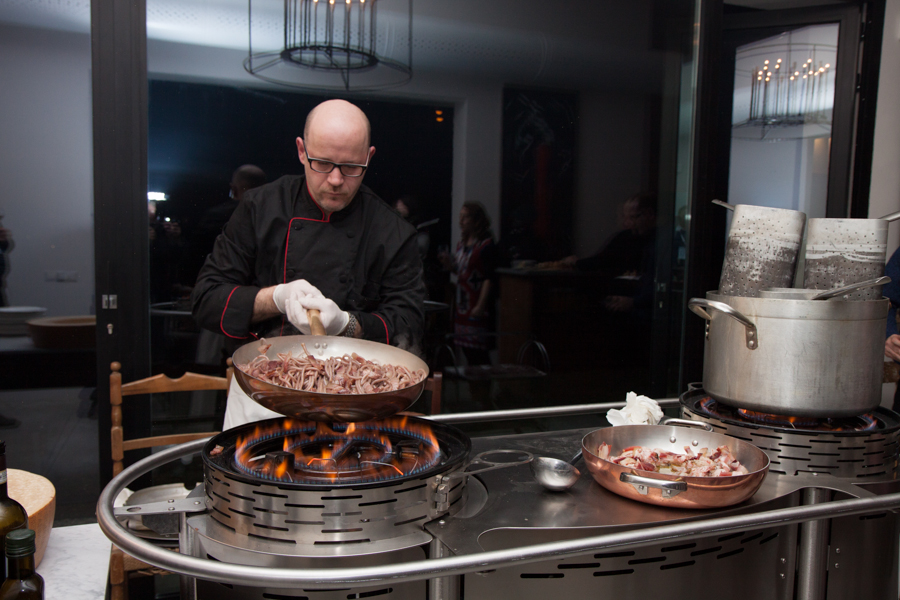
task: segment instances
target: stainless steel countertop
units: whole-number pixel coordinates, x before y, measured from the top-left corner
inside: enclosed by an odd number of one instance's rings
[[[468,484],[470,498],[458,514],[426,525],[427,530],[458,555],[471,554],[505,547],[594,536],[622,530],[763,511],[797,505],[793,492],[809,487],[834,489],[847,495],[836,494],[835,499],[875,496],[865,488],[876,484],[870,480],[849,480],[826,475],[805,474],[794,476],[769,474],[758,491],[751,499],[737,506],[722,509],[696,510],[669,508],[637,502],[614,494],[595,482],[583,461],[576,464],[583,474],[575,486],[564,492],[547,491],[534,480],[527,464],[489,472],[477,476],[484,486]],[[580,448],[583,436],[594,429],[575,430],[477,438],[472,439],[473,454],[494,449],[515,449],[528,451],[536,455],[570,460]],[[895,480],[892,491],[900,491],[900,482]]]

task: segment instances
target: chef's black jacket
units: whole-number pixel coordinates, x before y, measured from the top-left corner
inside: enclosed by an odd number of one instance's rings
[[[224,334],[233,348],[258,338],[299,333],[283,316],[251,325],[255,297],[261,288],[305,278],[342,309],[355,315],[362,326],[365,339],[389,344],[422,354],[425,288],[422,277],[423,268],[417,245],[415,229],[363,184],[347,208],[327,216],[309,195],[304,176],[285,176],[269,184],[247,191],[204,263],[192,294],[193,315],[202,327]]]

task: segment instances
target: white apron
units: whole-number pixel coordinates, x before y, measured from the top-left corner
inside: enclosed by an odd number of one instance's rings
[[[228,395],[223,427],[223,431],[230,429],[249,422],[284,416],[262,406],[246,395],[237,382],[237,378],[232,378]]]

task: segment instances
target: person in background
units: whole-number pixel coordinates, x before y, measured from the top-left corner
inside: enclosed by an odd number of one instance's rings
[[[883,296],[889,299],[890,303],[886,327],[885,355],[896,363],[900,363],[900,332],[898,332],[897,311],[900,306],[900,247],[891,256],[885,268],[885,274],[891,278],[890,282],[883,286]],[[892,410],[896,411],[900,410],[900,382],[898,382],[894,397]]]
[[[187,247],[180,224],[176,218],[160,214],[161,204],[151,200],[148,204],[149,230],[149,255],[150,295],[151,303],[168,302],[184,297],[186,288],[185,279],[185,251]]]
[[[422,278],[422,264],[417,245],[416,230],[361,182],[374,153],[369,122],[362,110],[345,100],[330,100],[317,105],[307,117],[302,137],[296,139],[299,160],[305,169],[303,176],[287,176],[246,192],[201,269],[192,293],[192,314],[202,327],[222,333],[235,348],[259,338],[310,332],[307,310],[318,309],[327,335],[357,338],[393,345],[415,353],[422,353],[425,288]],[[230,389],[223,428],[229,429],[243,423],[278,416],[247,397],[234,381]]]
[[[416,228],[417,232],[417,243],[420,255],[424,262],[427,258],[431,244],[431,239],[430,234],[427,228],[438,221],[436,220],[425,221],[422,213],[420,209],[420,204],[417,198],[411,195],[405,195],[395,201],[394,208],[401,216]]]
[[[211,250],[217,237],[222,231],[248,190],[261,186],[267,182],[267,177],[265,173],[260,167],[250,164],[244,164],[234,171],[229,186],[229,194],[228,199],[204,211],[199,221],[194,235],[195,241],[204,258]]]
[[[592,256],[581,259],[573,255],[560,260],[561,266],[572,267],[578,270],[595,272],[611,277],[626,275],[637,275],[641,270],[648,248],[652,249],[655,243],[656,223],[656,196],[649,194],[637,194],[628,198],[623,205],[621,216],[622,227],[602,249]]]
[[[266,183],[267,177],[264,171],[256,165],[244,164],[234,171],[230,180],[228,199],[204,211],[193,236],[194,256],[199,258],[199,263],[195,263],[197,271],[215,244],[215,240],[222,231],[243,198],[245,193]],[[218,367],[223,365],[227,357],[225,353],[225,337],[219,332],[215,332],[208,329],[200,329],[195,358],[196,363]]]
[[[6,255],[11,248],[12,243],[10,231],[2,226],[2,221],[3,215],[0,215],[0,307],[4,306],[8,306],[8,301],[6,297],[5,286],[5,278],[7,270],[7,262]]]
[[[625,369],[647,369],[651,358],[654,290],[656,259],[656,226],[657,208],[656,196],[651,194],[638,194],[628,198],[623,205],[620,216],[622,227],[597,254],[583,259],[571,256],[557,263],[560,267],[596,274],[587,285],[592,286],[590,296],[598,300],[591,318],[599,329],[600,342],[598,348],[607,363]],[[638,377],[644,377],[645,370]]]
[[[490,220],[483,206],[476,202],[465,202],[459,212],[460,239],[454,255],[445,252],[438,257],[443,265],[457,275],[454,314],[454,343],[463,353],[469,365],[483,365],[491,363],[489,352],[493,346],[493,339],[488,334],[494,331],[494,302],[498,290],[494,272],[499,265],[499,252],[493,238]]]

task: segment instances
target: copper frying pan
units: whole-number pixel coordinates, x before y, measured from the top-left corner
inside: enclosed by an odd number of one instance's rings
[[[757,491],[768,473],[770,461],[766,454],[751,443],[722,434],[668,425],[627,425],[596,430],[586,435],[582,442],[585,461],[593,477],[601,486],[619,495],[646,503],[669,507],[703,509],[730,506],[747,500]],[[748,470],[749,474],[717,477],[685,477],[628,468],[600,458],[598,450],[603,441],[611,446],[610,456],[615,456],[629,446],[644,446],[685,454],[684,446],[712,449],[724,445],[729,447],[735,456]],[[703,423],[678,419],[667,419],[666,423],[678,423],[694,427]]]
[[[367,394],[339,394],[302,391],[268,383],[251,376],[239,368],[235,368],[235,377],[242,390],[254,401],[266,408],[289,417],[305,420],[336,422],[357,422],[385,418],[407,409],[419,398],[426,381],[399,390]],[[325,358],[355,353],[368,360],[405,366],[412,370],[424,369],[428,373],[428,365],[415,355],[399,348],[366,340],[326,335],[317,311],[308,311],[313,335],[286,336],[267,339],[266,343],[271,345],[265,354],[274,361],[279,353],[292,352],[296,357],[304,354],[302,344],[317,358]],[[233,355],[234,366],[248,363],[260,354],[260,341],[254,341],[239,348]]]

